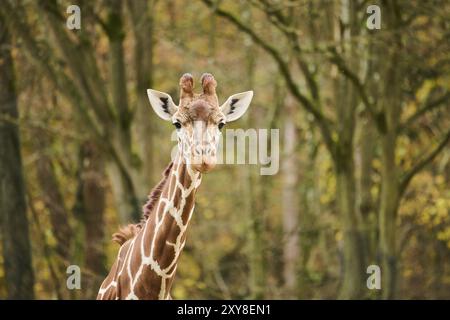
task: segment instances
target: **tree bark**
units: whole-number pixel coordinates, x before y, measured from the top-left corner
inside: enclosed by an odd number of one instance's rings
[[[379,246],[382,269],[382,296],[386,299],[391,299],[395,297],[396,283],[397,258],[396,245],[396,232],[397,228],[396,221],[398,207],[400,202],[399,177],[399,170],[395,160],[397,123],[398,119],[399,101],[398,102],[399,87],[395,68],[390,68],[386,81],[389,85],[385,93],[387,97],[384,102],[383,107],[384,114],[386,121],[386,132],[381,133],[381,193],[380,198],[379,221],[380,242]]]
[[[363,277],[365,274],[363,267],[364,263],[364,257],[362,245],[362,236],[358,227],[360,223],[357,218],[355,207],[355,180],[352,165],[338,169],[336,177],[337,197],[337,203],[342,220],[343,242],[343,276],[341,288],[339,294],[339,299],[353,299],[360,298],[364,281]]]
[[[363,233],[364,240],[367,251],[366,255],[368,259],[367,261],[374,262],[376,261],[375,255],[377,243],[377,233],[378,227],[377,222],[376,211],[374,207],[374,202],[372,198],[372,189],[373,185],[372,174],[373,174],[372,163],[374,159],[375,152],[375,131],[370,117],[365,114],[360,115],[360,126],[358,132],[358,148],[356,152],[358,172],[358,181],[357,185],[358,189],[357,193],[358,197],[356,200],[359,213],[362,219],[362,224],[364,228]]]
[[[139,141],[137,150],[141,161],[141,168],[139,178],[137,194],[138,198],[145,202],[147,194],[152,186],[159,177],[154,177],[155,155],[154,141],[156,132],[155,119],[151,111],[146,92],[147,89],[152,88],[153,84],[153,66],[154,46],[155,42],[154,35],[154,18],[155,4],[156,0],[150,1],[129,1],[129,8],[131,19],[132,30],[134,39],[134,63],[136,83],[136,89],[135,93],[137,99],[134,120],[136,136],[136,140]]]
[[[46,132],[41,129],[33,130],[35,136],[41,137],[33,142],[35,150],[39,153],[38,159],[36,161],[36,174],[40,189],[40,196],[50,217],[51,231],[56,241],[55,248],[49,249],[56,252],[56,256],[47,251],[48,249],[44,247],[44,254],[49,254],[48,258],[51,265],[50,268],[55,268],[49,272],[55,272],[58,279],[55,285],[58,298],[69,298],[67,288],[64,279],[67,266],[72,264],[73,232],[70,223],[70,216],[65,203],[55,171],[54,163],[48,153],[51,147],[51,144]],[[45,242],[45,233],[42,238]],[[49,260],[54,257],[53,262]]]
[[[0,13],[0,212],[4,266],[8,295],[9,299],[34,299],[34,279],[32,267],[32,258],[27,215],[24,183],[20,150],[19,128],[15,122],[18,120],[17,95],[15,85],[13,61],[10,50],[11,46],[11,38],[4,21],[3,13]]]
[[[250,299],[264,299],[266,292],[266,275],[267,271],[264,238],[265,222],[265,208],[263,204],[265,199],[261,199],[264,188],[262,179],[258,174],[257,168],[247,167],[244,172],[245,192],[249,195],[246,198],[246,212],[248,213],[249,225],[249,277]],[[253,78],[255,73],[256,59],[256,54],[253,44],[246,42],[245,64],[247,77],[246,87],[253,88]],[[252,128],[256,122],[256,118],[254,114],[250,114],[246,126]],[[251,11],[247,4],[244,4],[242,9],[248,13],[247,18],[251,20]]]
[[[380,241],[380,253],[382,265],[382,294],[383,298],[388,299],[394,298],[396,285],[397,256],[396,249],[396,219],[399,202],[398,170],[395,164],[395,138],[391,131],[385,135],[381,137],[382,141],[382,154],[381,161],[382,165],[381,172],[381,194],[379,219]]]
[[[298,171],[298,159],[296,151],[297,133],[297,129],[295,125],[292,107],[288,107],[284,122],[284,159],[282,163],[283,188],[282,193],[283,219],[283,233],[285,236],[283,253],[284,269],[283,271],[284,285],[289,295],[296,293],[297,288],[299,253],[299,206],[297,185]]]
[[[72,231],[69,223],[70,219],[55,172],[54,164],[48,154],[48,151],[50,147],[49,139],[46,132],[43,130],[36,130],[35,134],[40,137],[35,143],[36,150],[40,152],[39,156],[36,162],[36,171],[39,184],[41,188],[43,201],[49,213],[52,227],[52,232],[57,240],[56,251],[59,256],[64,260],[63,264],[70,262],[71,253]]]
[[[356,89],[348,79],[342,75],[336,78],[335,87],[336,97],[335,101],[338,121],[338,141],[334,159],[335,164],[337,195],[337,204],[342,221],[343,241],[343,277],[339,294],[340,299],[352,299],[361,298],[364,281],[364,257],[363,238],[361,232],[361,220],[359,212],[356,208],[356,185],[354,157],[354,143],[356,112],[359,101]],[[353,37],[358,35],[358,17],[355,3],[351,1],[342,1],[340,21],[348,26],[335,36],[341,41],[342,54],[346,56],[347,60],[354,63],[354,72],[358,75],[359,69],[358,59],[355,46],[352,42]]]
[[[87,141],[82,144],[80,152],[79,184],[77,194],[77,206],[75,209],[84,226],[84,266],[87,271],[84,279],[84,298],[94,298],[101,283],[107,271],[106,267],[105,244],[105,229],[104,213],[106,204],[105,198],[103,160],[99,152],[98,146],[92,141]]]
[[[139,159],[134,155],[132,150],[131,121],[131,111],[129,110],[127,94],[127,81],[126,77],[123,44],[125,34],[123,22],[123,3],[119,0],[109,0],[109,13],[106,27],[106,31],[109,41],[110,48],[109,57],[109,70],[111,78],[110,87],[111,85],[112,100],[117,116],[118,122],[112,127],[108,127],[112,135],[114,148],[118,157],[126,167],[124,171],[119,168],[115,168],[118,172],[113,169],[109,171],[111,174],[111,180],[118,204],[119,215],[122,223],[127,223],[127,220],[138,220],[141,213],[139,209],[138,194],[140,186],[138,182],[141,175],[139,171],[140,163]],[[110,166],[117,167],[114,163]],[[128,175],[128,181],[125,175]],[[124,208],[123,212],[120,208]]]
[[[384,131],[380,131],[381,147],[381,190],[379,214],[379,230],[380,234],[379,243],[380,256],[381,260],[382,284],[382,297],[385,299],[391,299],[395,297],[397,282],[397,253],[396,234],[397,226],[396,222],[398,208],[400,201],[399,167],[396,163],[396,146],[399,116],[401,109],[401,81],[400,76],[402,68],[401,59],[401,34],[394,34],[389,40],[392,44],[387,55],[387,61],[382,72],[384,82],[382,85],[383,98],[381,106],[381,116],[385,124]],[[388,27],[395,30],[398,26],[398,7],[394,2],[386,1],[386,20]]]

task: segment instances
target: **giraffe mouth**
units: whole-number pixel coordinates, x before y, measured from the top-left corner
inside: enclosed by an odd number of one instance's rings
[[[205,154],[201,155],[195,156],[191,158],[191,165],[192,169],[201,173],[206,173],[210,171],[215,167],[217,163],[217,159],[215,155],[206,155]]]
[[[212,165],[203,163],[204,164],[196,164],[192,165],[193,169],[201,173],[207,173],[211,171],[215,166],[216,165]]]
[[[192,168],[196,171],[200,172],[201,173],[207,173],[209,172],[215,167],[216,163],[214,162],[201,162],[203,163],[192,164]]]

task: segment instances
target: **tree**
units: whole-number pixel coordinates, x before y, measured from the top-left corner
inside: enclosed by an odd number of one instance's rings
[[[23,43],[29,62],[43,72],[76,111],[78,121],[86,125],[90,135],[108,155],[106,162],[107,171],[115,195],[116,205],[122,223],[140,218],[140,203],[144,200],[152,181],[153,158],[151,143],[148,138],[154,130],[145,115],[145,90],[151,84],[152,62],[152,37],[143,36],[152,30],[152,5],[145,2],[139,4],[129,3],[130,19],[135,40],[135,74],[132,79],[136,84],[135,97],[128,93],[127,67],[124,56],[123,43],[127,34],[124,28],[125,10],[125,2],[112,0],[104,2],[107,13],[97,12],[92,3],[83,2],[83,24],[81,30],[76,32],[65,29],[64,9],[55,1],[44,1],[31,5],[41,17],[39,21],[45,24],[51,33],[50,40],[36,41],[36,37],[31,37],[33,26],[26,19],[30,4],[26,6],[20,1],[6,1],[2,9],[6,14],[7,20]],[[94,47],[98,30],[102,31],[108,41],[109,51],[106,65],[102,64]],[[132,143],[136,141],[147,141],[148,145],[134,150]],[[135,116],[140,118],[135,123],[136,130],[133,130],[132,121]],[[101,69],[106,69],[106,74]]]
[[[335,107],[336,122],[326,114],[324,108],[325,100],[321,93],[318,81],[319,73],[317,64],[312,67],[308,65],[295,24],[295,20],[289,18],[290,6],[278,6],[270,1],[253,2],[254,6],[265,14],[270,23],[285,40],[296,64],[302,75],[305,86],[299,84],[295,76],[296,69],[290,67],[284,57],[284,52],[259,35],[256,30],[244,22],[235,14],[216,5],[214,1],[208,0],[202,0],[206,5],[212,9],[213,13],[227,20],[247,35],[275,61],[290,93],[296,100],[312,117],[333,160],[335,170],[337,177],[337,189],[338,209],[342,219],[342,227],[344,239],[343,259],[344,263],[344,278],[341,291],[341,298],[354,298],[359,297],[363,286],[364,260],[359,212],[355,210],[355,182],[353,162],[353,148],[354,120],[357,101],[357,93],[349,94],[352,100],[348,100],[348,90],[352,91],[347,73],[341,72],[344,80],[340,82],[336,79],[341,88],[335,87],[335,94],[340,100]],[[338,29],[341,25],[337,22],[325,36],[329,41],[336,41],[338,45],[327,48],[325,52],[329,62],[337,66],[340,61],[335,58],[340,56],[338,52],[345,45],[347,50],[351,52],[352,48],[347,48],[348,37],[356,34],[357,18],[353,2],[349,2],[345,8],[335,8],[333,3],[318,4],[328,13],[334,10],[341,10],[345,12],[348,20],[344,26],[347,30],[343,32],[333,32],[334,28]],[[312,32],[317,32],[312,22]],[[309,4],[314,7],[313,2]]]
[[[9,299],[34,299],[34,292],[33,287],[34,281],[32,267],[31,247],[29,237],[28,222],[25,195],[25,188],[23,179],[19,132],[17,123],[19,118],[17,104],[17,95],[15,86],[14,67],[11,51],[11,36],[6,26],[3,14],[1,12],[0,17],[0,151],[0,213],[4,264],[5,268],[8,295]]]
[[[450,140],[450,130],[443,134],[439,141],[431,150],[422,152],[423,156],[408,169],[403,169],[396,161],[399,137],[402,130],[411,125],[414,121],[433,109],[440,107],[450,99],[449,93],[442,94],[428,101],[404,123],[400,123],[398,115],[402,113],[404,97],[401,90],[408,86],[402,79],[402,74],[408,73],[407,68],[402,62],[402,53],[408,50],[409,41],[402,34],[396,33],[394,31],[412,25],[412,19],[405,20],[401,10],[407,11],[405,7],[393,1],[384,1],[383,6],[387,27],[394,32],[389,39],[392,46],[388,53],[388,62],[382,70],[383,83],[381,87],[382,97],[380,105],[380,110],[376,110],[378,122],[377,128],[379,132],[381,141],[381,180],[382,178],[379,215],[380,242],[379,247],[384,274],[383,279],[383,297],[387,299],[395,298],[398,277],[397,276],[398,266],[397,224],[398,211],[402,197],[412,178],[433,160],[447,145]],[[439,73],[433,72],[433,77],[439,78]],[[414,13],[409,17],[413,17],[418,13]],[[418,11],[425,9],[418,7]]]
[[[408,96],[417,96],[418,92],[417,84],[411,79],[418,78],[418,83],[425,81],[430,78],[439,79],[442,75],[445,58],[435,65],[440,65],[437,70],[424,64],[421,66],[422,70],[414,70],[410,73],[403,57],[414,50],[408,46],[414,47],[416,41],[421,40],[398,31],[407,28],[414,28],[414,21],[429,10],[426,4],[413,6],[411,12],[407,10],[412,8],[394,1],[382,1],[381,6],[387,32],[382,42],[377,39],[372,41],[368,50],[370,70],[380,76],[378,81],[364,81],[358,74],[358,70],[352,70],[348,65],[352,60],[346,59],[335,50],[331,48],[332,59],[341,72],[353,85],[380,137],[381,163],[381,180],[378,215],[379,245],[378,249],[384,274],[383,279],[383,297],[389,299],[395,297],[397,282],[397,272],[398,246],[396,238],[397,228],[397,216],[402,196],[412,178],[436,157],[446,146],[450,139],[450,131],[444,131],[435,147],[421,153],[425,155],[408,169],[402,168],[398,163],[398,140],[416,121],[428,113],[443,106],[450,98],[447,90],[438,85],[433,90],[432,98],[424,103],[420,108],[402,123],[400,119]],[[428,30],[434,37],[433,28],[441,28],[439,24],[436,26],[430,25]],[[376,33],[372,32],[369,36],[376,37]],[[413,57],[409,59],[420,59],[424,57]],[[419,129],[414,135],[421,134]],[[436,48],[437,53],[443,48]],[[438,32],[437,37],[442,37]],[[408,94],[404,95],[405,90]]]
[[[444,132],[436,145],[419,161],[405,172],[396,163],[398,137],[400,132],[425,114],[442,106],[449,98],[447,92],[431,100],[403,124],[399,124],[399,116],[403,109],[404,97],[401,93],[413,78],[407,78],[403,83],[400,75],[408,70],[401,55],[413,52],[404,47],[404,41],[410,41],[412,45],[418,39],[400,31],[412,25],[430,10],[429,4],[418,4],[410,6],[393,1],[381,1],[385,33],[368,32],[361,22],[365,18],[364,1],[334,2],[319,2],[305,1],[309,12],[307,24],[299,29],[288,16],[297,5],[289,2],[259,1],[252,2],[255,9],[265,14],[271,26],[277,30],[292,53],[301,78],[297,76],[296,70],[285,59],[285,49],[275,46],[252,25],[244,21],[230,9],[224,9],[213,0],[202,0],[212,11],[251,37],[256,44],[273,58],[292,95],[311,116],[333,161],[337,184],[336,196],[337,206],[342,222],[341,230],[343,234],[343,278],[339,298],[356,298],[361,296],[364,284],[367,238],[363,233],[370,217],[361,210],[357,210],[357,205],[363,199],[356,193],[364,191],[367,200],[367,188],[370,184],[371,167],[367,165],[370,156],[364,160],[365,166],[360,172],[359,181],[365,181],[363,188],[359,191],[355,173],[355,130],[357,122],[365,118],[357,116],[357,110],[362,109],[380,136],[381,164],[381,188],[378,227],[380,234],[379,248],[384,272],[384,296],[390,299],[395,291],[397,249],[396,236],[396,219],[401,197],[410,180],[445,148],[449,140],[449,133]],[[321,61],[332,68],[331,73],[323,71],[314,59],[308,57],[310,53],[321,54]],[[370,143],[371,135],[359,135],[360,144]],[[438,70],[424,69],[420,73],[430,73],[435,80]],[[444,33],[432,33],[441,27],[437,25],[427,30],[434,36]],[[437,64],[442,68],[446,60],[445,56]],[[363,69],[377,74],[379,78],[375,78]],[[369,42],[359,42],[367,36]],[[411,96],[417,91],[408,89]],[[325,13],[320,16],[318,9]],[[441,38],[438,43],[446,43]],[[308,50],[304,44],[309,43]]]
[[[77,201],[74,211],[84,227],[79,229],[84,229],[83,249],[84,253],[84,269],[86,272],[83,287],[87,289],[83,292],[85,298],[94,298],[97,294],[97,290],[100,286],[104,276],[107,273],[105,252],[104,229],[105,223],[104,214],[106,204],[105,197],[103,160],[97,146],[91,141],[87,141],[81,144],[80,149],[78,174]]]

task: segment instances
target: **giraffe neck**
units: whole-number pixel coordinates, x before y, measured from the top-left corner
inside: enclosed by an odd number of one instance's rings
[[[157,205],[155,206],[154,211],[146,222],[142,231],[130,246],[140,246],[140,262],[130,286],[130,292],[127,298],[133,299],[140,298],[167,299],[177,267],[177,263],[186,241],[186,233],[194,208],[195,193],[201,182],[201,174],[194,171],[178,157],[172,168]],[[133,263],[132,256],[129,263]],[[129,269],[134,269],[131,265]]]

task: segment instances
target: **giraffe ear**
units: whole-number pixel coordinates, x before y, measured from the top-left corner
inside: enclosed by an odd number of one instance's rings
[[[148,89],[147,92],[150,103],[152,107],[158,116],[165,120],[170,120],[172,115],[176,112],[178,108],[169,94],[151,89]]]
[[[227,118],[227,122],[235,121],[241,117],[245,113],[249,106],[253,96],[253,91],[245,91],[247,92],[238,93],[233,95],[229,97],[226,101],[221,107],[222,112],[224,113]]]

